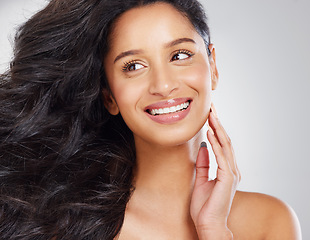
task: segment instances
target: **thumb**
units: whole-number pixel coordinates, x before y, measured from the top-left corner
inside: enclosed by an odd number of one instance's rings
[[[196,180],[195,184],[199,186],[199,185],[204,183],[208,181],[209,179],[209,170],[210,166],[209,161],[209,154],[206,143],[204,142],[202,142],[198,154],[196,162]]]

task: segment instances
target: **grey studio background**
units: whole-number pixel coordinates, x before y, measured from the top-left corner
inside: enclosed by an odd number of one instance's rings
[[[283,200],[293,207],[300,220],[304,239],[310,239],[310,186],[310,140],[310,98],[309,94],[310,88],[310,0],[205,0],[203,2],[208,14],[212,41],[215,45],[217,54],[217,63],[220,75],[220,81],[217,90],[213,92],[213,99],[220,119],[232,140],[242,177],[239,190],[260,192],[272,195]],[[11,58],[11,45],[17,25],[23,22],[48,2],[44,0],[0,0],[0,73],[5,71]]]

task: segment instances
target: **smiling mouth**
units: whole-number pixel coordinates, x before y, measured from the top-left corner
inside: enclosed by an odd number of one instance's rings
[[[145,111],[151,115],[155,116],[158,115],[162,115],[174,113],[179,112],[186,110],[189,106],[190,104],[190,100],[187,101],[187,102],[174,106],[164,108],[148,109]]]

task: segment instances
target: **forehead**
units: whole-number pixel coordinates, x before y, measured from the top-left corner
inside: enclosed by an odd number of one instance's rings
[[[191,23],[186,16],[171,5],[167,3],[155,3],[153,4],[144,6],[128,10],[117,19],[113,25],[109,38],[110,48],[117,47],[121,47],[130,45],[134,45],[139,42],[140,46],[143,43],[152,43],[168,42],[173,39],[186,36],[188,37],[195,38],[200,37]]]

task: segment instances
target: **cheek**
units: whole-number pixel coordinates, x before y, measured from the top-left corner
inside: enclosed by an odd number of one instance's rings
[[[112,92],[113,93],[119,109],[122,116],[125,121],[126,122],[134,117],[137,114],[131,114],[138,109],[137,108],[140,99],[143,93],[143,87],[141,84],[137,84],[129,79],[128,81],[120,81],[116,82],[113,84],[113,88],[111,88]],[[130,123],[127,124],[130,125]]]
[[[124,118],[125,113],[131,110],[132,108],[135,104],[135,96],[137,95],[135,90],[126,85],[123,85],[119,86],[114,86],[114,90],[111,91],[114,92],[114,96],[121,114]]]
[[[195,104],[197,111],[194,112],[196,120],[201,119],[201,124],[200,129],[208,117],[211,104],[211,94],[212,90],[211,77],[210,67],[208,62],[200,62],[199,64],[195,64],[189,69],[185,72],[183,74],[184,79],[186,79],[186,85],[195,91],[197,95],[197,101],[195,101]]]
[[[211,90],[211,76],[209,64],[204,62],[199,64],[195,64],[191,67],[183,71],[182,74],[183,79],[186,81],[186,84],[198,92],[198,94],[208,94]]]

